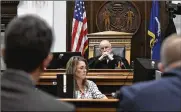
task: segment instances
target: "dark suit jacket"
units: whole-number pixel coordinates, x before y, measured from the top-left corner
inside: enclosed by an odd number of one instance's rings
[[[57,101],[55,97],[51,96],[44,92],[35,88],[35,82],[34,84],[29,74],[22,71],[10,69],[5,71],[4,72],[2,75],[1,84],[1,110],[4,111],[53,111],[60,111],[67,112],[65,111],[71,112],[69,111],[74,111],[74,106],[65,102]]]
[[[131,86],[126,87],[122,87],[120,95],[120,106],[119,111],[181,111],[181,68],[180,68],[169,71],[163,74],[164,77],[159,80],[157,80],[146,82],[135,84]]]
[[[128,61],[126,59],[116,55],[113,55],[114,60],[113,58],[113,60],[109,60],[107,63],[107,59],[104,59],[100,61],[101,60],[98,60],[100,56],[95,57],[91,58],[88,60],[90,70],[91,69],[114,69],[118,66],[118,62],[122,62],[124,65],[121,66],[122,69],[130,69],[130,67]]]

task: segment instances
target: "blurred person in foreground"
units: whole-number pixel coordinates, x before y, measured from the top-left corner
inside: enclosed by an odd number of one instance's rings
[[[88,64],[86,60],[82,57],[78,56],[74,56],[70,58],[66,66],[66,74],[70,74],[74,75],[75,83],[75,98],[78,99],[107,99],[107,97],[99,91],[99,90],[96,84],[92,81],[86,79],[86,78],[88,71]]]
[[[10,22],[6,29],[5,34],[5,47],[3,51],[4,57],[3,57],[6,64],[7,69],[3,73],[1,79],[1,110],[4,111],[61,111],[65,112],[66,111],[71,112],[69,111],[74,111],[74,106],[70,104],[56,100],[56,98],[35,88],[36,83],[39,79],[40,75],[44,70],[51,60],[53,56],[49,53],[52,45],[53,39],[53,34],[51,29],[46,22],[39,17],[34,15],[23,15],[25,16],[16,17]]]
[[[122,87],[120,93],[120,106],[119,111],[181,111],[181,36],[176,35],[174,34],[165,39],[162,45],[161,50],[161,62],[158,67],[163,74],[161,79],[152,81],[138,83],[131,86],[126,87]]]
[[[114,69],[118,67],[124,69],[130,69],[130,67],[128,61],[124,58],[114,54],[112,51],[111,43],[107,40],[102,40],[100,43],[99,48],[99,52],[100,50],[101,55],[96,57],[91,58],[88,60],[89,64],[89,68],[92,69]]]

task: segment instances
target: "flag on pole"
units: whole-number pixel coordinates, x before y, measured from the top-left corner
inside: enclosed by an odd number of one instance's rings
[[[160,60],[160,54],[161,38],[161,29],[159,14],[159,2],[157,0],[153,0],[155,1],[152,1],[152,7],[151,11],[150,20],[148,31],[148,35],[152,38],[150,40],[151,54],[151,59],[158,60]]]
[[[86,50],[88,47],[87,29],[87,21],[85,8],[84,3],[84,1],[80,0],[76,0],[75,2],[75,6],[73,19],[72,26],[72,34],[71,49],[72,52],[81,52],[81,53],[83,57]]]

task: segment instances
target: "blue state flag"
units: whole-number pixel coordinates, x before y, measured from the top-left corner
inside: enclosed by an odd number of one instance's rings
[[[154,60],[158,60],[159,62],[160,58],[160,54],[161,38],[161,30],[160,26],[161,27],[159,15],[160,14],[159,11],[159,2],[154,0],[153,2],[152,0],[152,7],[151,11],[150,20],[148,31],[148,35],[151,37],[150,42],[150,46],[152,51],[151,52],[151,56],[152,54],[151,58]]]

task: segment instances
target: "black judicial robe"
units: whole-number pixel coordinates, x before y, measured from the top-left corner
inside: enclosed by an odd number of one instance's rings
[[[107,61],[107,58],[104,58],[104,59],[100,61],[101,60],[98,60],[100,56],[95,57],[91,58],[88,60],[90,70],[91,69],[114,69],[118,67],[120,65],[121,67],[119,68],[125,69],[129,69],[131,68],[127,60],[126,59],[116,55],[113,55],[113,58],[115,59]]]

